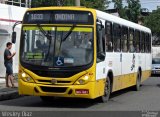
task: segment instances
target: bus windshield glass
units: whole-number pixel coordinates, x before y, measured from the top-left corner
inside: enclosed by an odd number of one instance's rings
[[[22,63],[39,66],[56,67],[68,67],[81,66],[86,65],[91,63],[93,59],[93,29],[88,27],[80,27],[76,26],[64,27],[48,27],[40,26],[36,25],[38,26],[27,26],[23,27],[22,35],[20,57]]]

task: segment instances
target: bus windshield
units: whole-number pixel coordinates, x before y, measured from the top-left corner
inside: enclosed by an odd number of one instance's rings
[[[40,66],[57,67],[68,67],[81,66],[86,65],[91,63],[93,59],[93,29],[88,27],[69,26],[67,27],[48,27],[40,26],[36,25],[38,26],[24,26],[22,31],[22,35],[20,57],[22,63]]]

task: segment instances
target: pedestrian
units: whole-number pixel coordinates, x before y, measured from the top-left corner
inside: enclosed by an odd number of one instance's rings
[[[10,87],[9,84],[9,80],[11,83],[12,87],[15,87],[13,80],[14,80],[13,73],[13,67],[12,69],[13,61],[13,56],[17,53],[15,52],[12,54],[10,51],[11,47],[12,49],[12,44],[13,43],[9,42],[6,44],[6,48],[4,52],[4,64],[6,68],[6,87]]]

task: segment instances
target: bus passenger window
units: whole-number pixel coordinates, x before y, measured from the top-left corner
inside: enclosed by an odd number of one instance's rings
[[[112,37],[112,23],[107,21],[106,21],[105,26],[105,33],[106,47],[106,51],[109,52],[113,51]]]
[[[137,29],[135,32],[135,50],[138,54],[140,51],[140,45],[139,47],[140,43],[140,33]]]
[[[144,32],[141,32],[141,39],[140,43],[141,47],[141,52],[144,53],[145,51],[145,37]]]
[[[149,38],[149,34],[147,33],[145,33],[145,47],[146,53],[149,53],[149,41],[150,43]]]
[[[120,25],[116,24],[114,24],[113,27],[113,33],[114,47],[114,51],[116,52],[120,52],[121,50],[121,45],[120,47],[121,43],[121,29]]]
[[[128,52],[128,43],[127,45],[128,41],[128,28],[123,26],[122,29],[122,51],[124,52]]]
[[[105,36],[105,30],[103,26],[99,24],[97,24],[97,30],[96,28],[97,32],[97,63],[105,60],[105,39],[104,34]]]
[[[145,42],[144,40],[145,44],[145,52],[148,53],[148,40],[147,33],[145,33]]]
[[[151,34],[149,34],[149,53],[151,53],[151,43],[152,39]]]
[[[129,52],[131,52],[131,53],[135,51],[134,44],[133,45],[134,35],[134,31],[135,30],[131,29],[129,31]]]

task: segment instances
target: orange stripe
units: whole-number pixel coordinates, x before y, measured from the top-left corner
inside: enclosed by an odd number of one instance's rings
[[[0,17],[0,21],[11,22],[17,22],[19,20],[13,20],[1,18]]]

